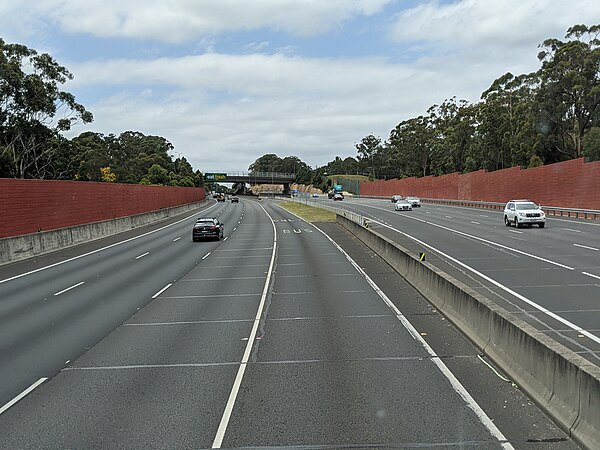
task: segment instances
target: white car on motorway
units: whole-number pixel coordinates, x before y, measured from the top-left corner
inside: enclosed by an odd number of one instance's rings
[[[413,207],[419,207],[421,206],[419,198],[414,196],[409,196],[405,198],[411,205]]]
[[[394,207],[395,211],[412,211],[412,206],[408,201],[404,199],[400,199],[395,203]]]
[[[532,225],[537,224],[540,228],[544,228],[546,220],[545,214],[540,206],[529,200],[511,200],[506,205],[504,211],[504,222],[506,226],[510,226],[511,224],[518,228],[524,225]]]

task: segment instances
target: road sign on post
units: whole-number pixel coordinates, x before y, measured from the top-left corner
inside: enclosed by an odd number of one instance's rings
[[[225,173],[205,173],[204,176],[204,180],[208,182],[212,182],[223,181],[227,179],[227,174]]]

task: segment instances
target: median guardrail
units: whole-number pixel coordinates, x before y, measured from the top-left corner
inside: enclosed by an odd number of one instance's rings
[[[363,216],[315,201],[292,199],[299,202],[336,212],[336,220],[378,254],[417,290],[498,366],[563,429],[579,444],[588,449],[600,449],[600,368],[549,337],[469,287],[427,262],[423,261],[395,242],[368,227],[368,219]]]

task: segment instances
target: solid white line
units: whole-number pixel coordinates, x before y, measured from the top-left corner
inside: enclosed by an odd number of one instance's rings
[[[272,218],[261,204],[260,206],[271,221],[274,234],[273,241],[273,249],[270,263],[261,298],[254,322],[236,377],[215,437],[211,448],[220,448],[226,431],[246,368],[257,333],[266,300],[273,271],[277,247],[277,232],[275,224]]]
[[[143,237],[163,230],[190,219],[190,218],[194,217],[199,213],[194,213],[194,214],[173,223],[149,232],[106,246],[65,260],[24,273],[6,279],[0,280],[0,284],[20,278],[44,270],[60,265],[85,257],[108,249]],[[214,205],[202,211],[205,211],[212,208],[217,205]]]
[[[584,272],[582,272],[582,274],[598,279],[600,279],[600,276],[595,275],[590,273]]]
[[[135,258],[136,260],[141,258],[149,254],[149,252],[147,252],[145,253],[140,255]]]
[[[429,224],[436,227],[441,228],[459,235],[465,236],[486,243],[520,254],[551,264],[570,270],[574,270],[574,268],[570,267],[554,261],[550,260],[507,246],[485,239],[472,235],[456,230],[437,224],[430,222],[426,222]]]
[[[57,296],[62,294],[66,292],[79,286],[84,284],[85,282],[82,281],[82,282],[76,284],[72,286],[58,292],[53,295],[56,296]]]
[[[208,253],[202,257],[202,260],[206,259],[212,252],[210,252]]]
[[[38,380],[29,387],[10,401],[0,408],[0,415],[10,408],[12,406],[18,402],[27,395],[48,379],[49,378],[43,377]]]
[[[315,228],[321,233],[336,247],[365,279],[368,283],[393,312],[413,338],[419,342],[431,357],[431,360],[448,380],[455,391],[465,402],[470,409],[475,413],[479,420],[498,441],[500,441],[502,448],[509,449],[515,449],[468,392],[460,382],[437,355],[410,322],[378,286],[358,264],[330,237],[323,231],[316,227]]]
[[[172,283],[169,283],[169,284],[162,288],[162,289],[152,296],[152,299],[154,299],[156,298],[170,287],[172,286]]]
[[[592,247],[578,244],[573,244],[574,246],[591,250],[598,251],[600,250],[597,248]]]
[[[173,239],[173,242],[175,242],[181,239],[181,237],[176,237],[178,238]]]
[[[435,252],[461,266],[469,270],[480,277],[488,281],[508,293],[551,317],[576,331],[577,331],[598,343],[600,343],[600,338],[549,310],[541,306],[529,299],[507,287],[453,257],[422,241],[412,236],[393,227],[385,225],[379,222],[375,222],[383,226],[391,229],[413,240],[423,246]]]

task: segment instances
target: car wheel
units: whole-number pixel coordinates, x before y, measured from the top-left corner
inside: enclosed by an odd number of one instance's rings
[[[538,226],[539,224],[539,228],[544,228],[545,227],[545,223],[539,223]]]
[[[510,223],[507,216],[505,214],[504,218],[504,222],[505,226],[508,226],[506,227],[510,226]]]
[[[514,224],[516,228],[521,228],[521,225],[518,220],[518,216],[515,216]]]

